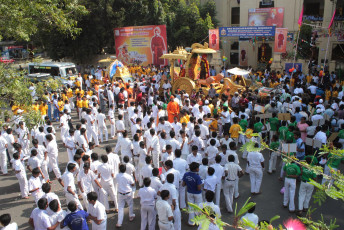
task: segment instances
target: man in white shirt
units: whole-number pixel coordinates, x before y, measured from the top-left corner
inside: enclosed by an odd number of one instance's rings
[[[263,155],[259,152],[249,152],[247,157],[248,167],[249,165],[248,170],[250,175],[251,189],[251,194],[260,194],[260,187],[262,182],[263,174],[264,163],[264,159]],[[259,143],[255,143],[255,148],[259,147]]]
[[[220,204],[220,195],[222,184],[222,177],[224,174],[224,169],[220,164],[222,159],[220,155],[217,155],[215,158],[215,164],[211,165],[215,170],[215,176],[216,176],[218,181],[217,182],[215,193],[215,197],[216,201],[215,204],[218,205]]]
[[[42,229],[52,230],[56,228],[59,224],[60,223],[56,223],[56,224],[52,226],[50,220],[50,219],[46,211],[47,207],[48,209],[48,204],[47,199],[43,198],[40,198],[37,204],[38,208],[35,208],[32,212],[30,216],[29,223],[30,226],[37,230],[44,230]]]
[[[157,198],[157,193],[151,186],[150,188],[151,183],[151,179],[149,178],[144,178],[143,182],[144,186],[144,187],[139,189],[138,194],[139,199],[140,197],[141,213],[141,229],[146,229],[147,224],[148,224],[148,228],[149,230],[153,230],[155,229],[156,219],[155,202]]]
[[[119,168],[120,173],[116,175],[116,179],[118,186],[118,220],[116,226],[117,227],[121,227],[123,222],[124,214],[124,210],[125,204],[126,202],[129,208],[129,221],[131,222],[135,219],[135,215],[133,211],[133,205],[132,188],[135,184],[133,177],[126,173],[126,166],[122,163]]]
[[[76,143],[74,136],[74,130],[72,129],[73,130],[69,130],[69,135],[67,136],[66,137],[64,141],[66,148],[67,148],[68,158],[69,161],[72,161],[75,153],[76,148],[75,141]]]
[[[110,195],[112,200],[114,201],[115,207],[118,211],[117,198],[117,194],[115,193],[114,180],[114,168],[109,164],[108,163],[108,156],[106,155],[102,155],[101,157],[103,164],[101,164],[98,168],[98,176],[100,179],[100,183],[102,187],[106,192],[106,193]],[[105,207],[108,214],[110,212],[108,198],[107,196],[104,196],[104,198],[101,202]]]
[[[233,198],[236,184],[236,180],[238,180],[243,174],[243,172],[241,168],[238,164],[234,163],[235,159],[234,155],[229,155],[228,158],[228,162],[225,166],[225,179],[223,191],[226,203],[226,207],[228,212],[232,213],[233,211],[232,204],[233,206]]]
[[[99,141],[98,136],[96,132],[95,122],[96,122],[95,118],[93,117],[91,113],[91,109],[87,109],[86,122],[87,120],[87,136],[90,143],[93,139],[94,137],[94,140],[96,147],[99,146]]]
[[[2,214],[0,217],[0,224],[4,227],[0,229],[3,230],[18,230],[18,226],[17,223],[13,222],[14,223],[10,223],[11,221],[11,215],[9,214]]]
[[[58,154],[58,149],[56,141],[54,140],[51,134],[46,135],[46,137],[48,144],[46,150],[47,151],[47,155],[49,160],[48,165],[53,171],[60,184],[61,184],[61,174],[60,170],[58,166],[58,158],[57,160]]]
[[[74,181],[74,176],[73,174],[76,169],[76,165],[73,163],[69,163],[67,166],[67,172],[65,172],[63,176],[64,190],[67,202],[68,203],[72,201],[76,202],[77,205],[80,210],[83,210],[83,208],[78,198],[76,187]]]
[[[147,146],[148,152],[151,151],[153,160],[153,163],[154,167],[158,168],[159,166],[159,158],[161,153],[160,152],[160,147],[159,138],[156,134],[155,136],[155,131],[154,129],[150,129],[149,131],[151,136],[149,141],[147,141]]]
[[[2,173],[2,175],[8,175],[7,164],[7,157],[6,150],[8,146],[7,141],[4,137],[5,136],[0,134],[0,165]]]
[[[120,149],[121,153],[121,160],[122,158],[122,161],[124,156],[128,156],[131,162],[132,160],[133,150],[133,146],[132,142],[128,137],[128,132],[126,130],[122,133],[123,137],[118,141],[118,148]],[[116,150],[115,152],[117,153]],[[117,147],[116,148],[117,150]]]
[[[185,194],[185,188],[186,187],[182,186],[182,179],[185,173],[188,169],[189,167],[187,161],[181,158],[181,150],[179,149],[178,148],[175,152],[175,157],[176,157],[173,161],[173,165],[175,169],[179,172],[180,176],[179,189],[179,199],[180,203],[179,207],[182,209],[186,207]]]
[[[110,122],[111,128],[111,137],[113,140],[115,136],[116,126],[115,117],[114,113],[115,113],[114,109],[114,105],[110,105],[110,107],[108,113],[108,118]]]
[[[106,125],[106,118],[105,114],[102,113],[101,109],[98,109],[98,113],[96,117],[96,119],[99,131],[101,142],[102,144],[103,140],[103,134],[105,131],[105,140],[107,143],[108,139],[108,131]]]
[[[247,213],[243,216],[241,217],[241,221],[243,221],[243,219],[249,220],[250,221],[256,226],[258,225],[259,219],[257,215],[255,213],[254,215],[255,207],[257,206],[253,206],[253,207],[249,209]],[[245,229],[252,230],[253,230],[255,229],[247,226],[245,226]]]
[[[60,118],[60,122],[61,134],[61,138],[63,142],[65,138],[68,133],[69,129],[68,122],[68,117],[67,110],[65,110],[64,109],[63,114]]]
[[[87,195],[87,199],[89,203],[87,210],[89,214],[89,218],[92,220],[92,230],[103,230],[107,229],[107,216],[105,208],[103,204],[98,201],[97,202],[98,196],[96,192],[89,192]]]
[[[167,190],[163,190],[160,192],[161,200],[156,201],[156,208],[159,219],[158,223],[160,230],[170,230],[174,228],[173,222],[174,218],[173,212],[174,206],[170,207],[172,206],[168,203],[168,201],[170,197],[170,192]]]

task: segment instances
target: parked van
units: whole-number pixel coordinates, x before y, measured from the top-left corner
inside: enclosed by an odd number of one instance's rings
[[[51,75],[54,79],[60,79],[63,84],[67,84],[67,83],[70,78],[73,80],[78,76],[78,71],[77,73],[76,65],[73,63],[61,62],[44,62],[42,63],[29,63],[28,66],[28,75],[32,77],[29,78],[31,78],[36,74],[40,75],[41,74],[47,74]]]

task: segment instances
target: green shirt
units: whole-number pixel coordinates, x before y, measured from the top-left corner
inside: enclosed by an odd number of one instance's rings
[[[318,162],[317,158],[312,155],[308,155],[310,156],[306,156],[305,159],[307,158],[311,158],[312,160],[311,159],[311,164],[309,165],[317,165],[318,163]]]
[[[308,182],[311,180],[309,179],[313,179],[316,178],[316,174],[312,171],[305,167],[302,168],[302,173],[301,180],[304,182]]]
[[[248,124],[247,120],[243,119],[242,118],[239,122],[239,124],[241,127],[243,132],[245,132],[248,125]]]
[[[342,130],[344,129],[340,130],[338,135],[339,139],[344,139],[344,130]]]
[[[334,155],[331,154],[331,152],[328,156],[328,159],[326,164],[332,168],[338,169],[339,166],[342,160],[344,160],[344,158]]]
[[[289,131],[288,130],[285,136],[285,140],[288,141],[292,141],[292,143],[295,143],[294,133]]]
[[[281,140],[285,140],[286,138],[286,133],[288,132],[288,128],[285,126],[283,126],[278,129],[279,135],[279,139]]]
[[[277,151],[279,147],[280,143],[278,142],[271,142],[270,147],[269,145],[270,149],[274,149],[272,150]]]
[[[301,171],[298,165],[294,164],[288,164],[284,166],[283,169],[286,173],[286,176],[289,178],[295,179],[297,178],[289,177],[290,176],[296,175],[297,176],[301,174]]]
[[[277,131],[279,126],[279,122],[278,118],[274,117],[276,118],[269,118],[270,128],[271,126],[271,131]]]
[[[261,122],[257,122],[259,123],[255,123],[254,126],[254,132],[259,133],[262,131],[263,125]]]
[[[295,128],[297,124],[296,120],[295,122],[290,123],[288,126],[288,127],[293,126]]]

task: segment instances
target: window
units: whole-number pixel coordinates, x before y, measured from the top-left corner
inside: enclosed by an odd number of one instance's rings
[[[236,53],[231,52],[230,55],[230,63],[233,65],[238,65],[239,63],[239,55],[240,54]]]
[[[239,42],[233,42],[231,46],[231,50],[238,50],[239,48]]]
[[[231,24],[240,24],[240,7],[232,7],[231,10]]]
[[[324,0],[304,0],[304,19],[312,21],[321,21],[323,20],[324,8]]]
[[[274,7],[274,1],[270,0],[262,0],[259,4],[259,8],[267,8]]]

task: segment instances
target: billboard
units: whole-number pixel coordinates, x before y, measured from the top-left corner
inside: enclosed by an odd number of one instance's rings
[[[116,53],[117,57],[123,64],[128,65],[134,64],[141,65],[146,65],[151,64],[159,66],[167,64],[164,59],[159,59],[163,54],[167,53],[167,46],[166,25],[151,25],[149,26],[141,26],[129,27],[115,28],[114,32]]]
[[[275,37],[274,52],[283,53],[287,52],[286,51],[286,47],[288,34],[288,29],[286,28],[276,28]]]
[[[287,73],[289,73],[289,69],[293,68],[293,67],[298,71],[302,72],[302,63],[285,63],[285,69]]]
[[[283,27],[284,13],[284,8],[282,7],[279,7],[275,8],[263,8],[249,9],[248,12],[248,26],[270,26]]]
[[[275,27],[273,26],[251,26],[247,27],[220,27],[219,29],[221,38],[222,37],[238,37],[236,36],[243,37],[254,37],[265,36],[263,37],[270,36],[274,36],[275,34]]]
[[[209,32],[209,48],[216,50],[219,50],[219,30],[217,29],[210,29]]]

